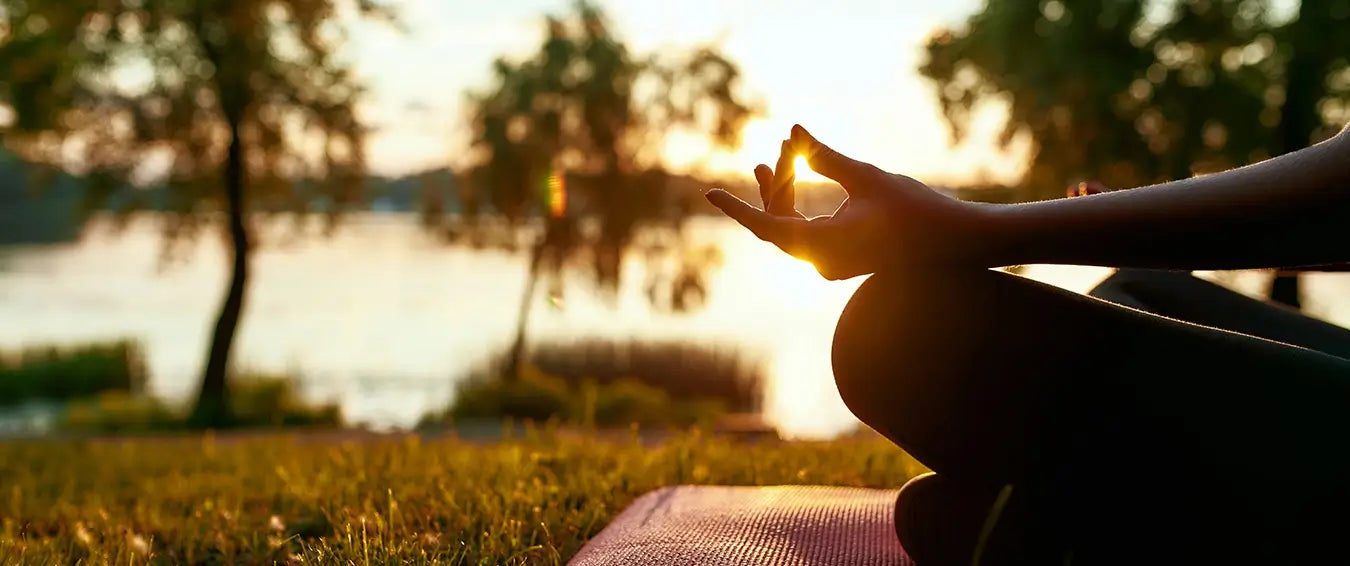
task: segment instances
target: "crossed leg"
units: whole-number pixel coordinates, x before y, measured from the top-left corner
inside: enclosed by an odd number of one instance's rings
[[[1037,563],[1072,556],[1073,563],[1139,562],[1135,547],[1154,549],[1144,562],[1208,562],[1228,555],[1293,563],[1322,556],[1350,523],[1350,451],[1340,448],[1350,430],[1350,361],[1325,352],[1163,317],[999,272],[976,270],[875,275],[861,286],[840,317],[833,348],[834,371],[841,395],[855,415],[937,472],[904,488],[897,503],[898,533],[921,566],[970,562],[978,535],[996,496],[1008,488],[1012,495],[986,543],[983,563]],[[1317,346],[1350,342],[1350,331],[1328,326],[1296,332],[1259,323],[1243,330],[1289,341],[1313,334]],[[1155,297],[1127,294],[1143,285],[1108,281],[1098,293],[1143,308],[1183,317]],[[1237,296],[1250,309],[1275,308]]]

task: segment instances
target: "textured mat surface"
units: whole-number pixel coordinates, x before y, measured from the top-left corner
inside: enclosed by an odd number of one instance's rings
[[[571,562],[571,566],[796,565],[914,566],[900,547],[894,533],[893,512],[896,491],[832,487],[793,486],[765,487],[678,486],[659,489],[639,498],[578,553]]]

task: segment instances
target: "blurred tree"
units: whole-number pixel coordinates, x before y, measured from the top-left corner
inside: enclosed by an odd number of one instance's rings
[[[697,193],[678,195],[667,189],[671,179],[659,166],[661,144],[670,130],[682,129],[705,133],[718,145],[735,145],[743,125],[755,110],[738,94],[739,68],[715,50],[707,46],[674,56],[638,58],[613,34],[601,10],[587,1],[578,1],[570,15],[546,18],[546,36],[536,55],[521,61],[497,60],[493,70],[496,83],[489,92],[470,95],[477,162],[462,185],[461,205],[468,222],[457,231],[458,235],[482,241],[494,232],[499,244],[513,246],[520,222],[542,212],[542,234],[530,245],[529,273],[521,303],[516,340],[508,362],[507,375],[515,375],[523,349],[524,334],[537,282],[546,273],[552,276],[555,297],[561,288],[560,269],[571,259],[588,260],[598,288],[612,295],[619,283],[621,259],[644,225],[677,228]],[[680,308],[691,278],[676,276],[671,304]],[[478,213],[486,210],[507,218],[506,227],[486,225]]]
[[[1282,99],[1276,136],[1271,139],[1270,155],[1278,155],[1294,151],[1334,134],[1334,126],[1350,121],[1350,42],[1345,32],[1350,21],[1350,0],[1301,0],[1295,19],[1280,30],[1280,43],[1286,59],[1282,88],[1274,84],[1268,94],[1275,99]],[[1270,299],[1295,308],[1301,308],[1300,278],[1294,273],[1276,273],[1270,288]]]
[[[1236,166],[1307,146],[1350,118],[1350,71],[1346,71],[1350,37],[1340,32],[1350,20],[1350,0],[1303,0],[1294,18],[1282,17],[1274,0],[1183,0],[1172,2],[1137,0],[1013,0],[988,3],[958,31],[940,31],[929,42],[921,72],[933,80],[954,139],[959,141],[983,101],[1006,103],[1010,113],[1001,143],[1023,138],[1030,142],[1031,160],[1023,185],[1029,199],[1056,197],[1070,180],[1097,179],[1112,187],[1134,187]],[[1297,281],[1285,280],[1272,288],[1274,298],[1297,304]]]
[[[230,282],[215,324],[191,423],[212,428],[229,425],[227,373],[230,350],[245,299],[251,243],[249,213],[258,209],[307,211],[312,202],[325,202],[322,212],[332,221],[345,205],[359,198],[364,166],[361,128],[353,109],[363,90],[336,51],[344,43],[344,23],[363,17],[390,19],[388,11],[366,0],[345,3],[328,0],[2,0],[3,27],[0,31],[0,100],[10,115],[3,132],[5,146],[45,171],[65,169],[84,174],[91,184],[91,207],[128,184],[163,184],[168,202],[159,203],[167,249],[220,220],[225,226],[232,255]]]

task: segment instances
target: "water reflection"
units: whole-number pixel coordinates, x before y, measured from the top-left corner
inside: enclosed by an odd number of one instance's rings
[[[354,218],[331,239],[305,239],[287,247],[266,247],[255,256],[255,277],[236,352],[237,365],[264,371],[293,371],[306,376],[305,393],[317,400],[337,399],[350,419],[379,426],[410,426],[426,411],[444,406],[452,391],[451,380],[506,346],[513,336],[517,304],[527,268],[525,258],[500,252],[449,248],[426,239],[413,216],[370,215]],[[809,264],[790,258],[721,219],[694,219],[694,238],[723,246],[724,263],[711,277],[707,307],[691,314],[654,312],[644,296],[642,262],[626,262],[623,288],[614,304],[588,294],[580,274],[569,276],[566,304],[558,308],[541,295],[532,308],[531,337],[597,336],[670,338],[735,343],[769,358],[766,414],[787,436],[822,437],[849,430],[857,424],[840,400],[830,375],[829,350],[835,319],[860,281],[827,282]],[[13,248],[0,252],[0,347],[130,337],[141,340],[147,347],[153,393],[182,399],[194,389],[226,265],[219,242],[204,238],[190,254],[191,262],[158,270],[159,232],[143,224],[116,238],[90,237],[75,245]],[[1350,324],[1350,286],[1342,274],[1308,276],[1309,310],[1341,324]],[[1077,291],[1085,291],[1109,273],[1101,268],[1030,266],[1024,275]],[[1269,276],[1255,271],[1232,274],[1201,274],[1252,294],[1260,293]]]

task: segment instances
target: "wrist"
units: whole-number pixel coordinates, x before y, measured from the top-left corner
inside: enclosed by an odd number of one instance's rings
[[[976,233],[975,237],[976,259],[981,267],[1002,267],[1024,263],[1026,260],[1022,252],[1026,232],[1017,227],[1017,205],[996,203],[970,203],[974,205]]]

